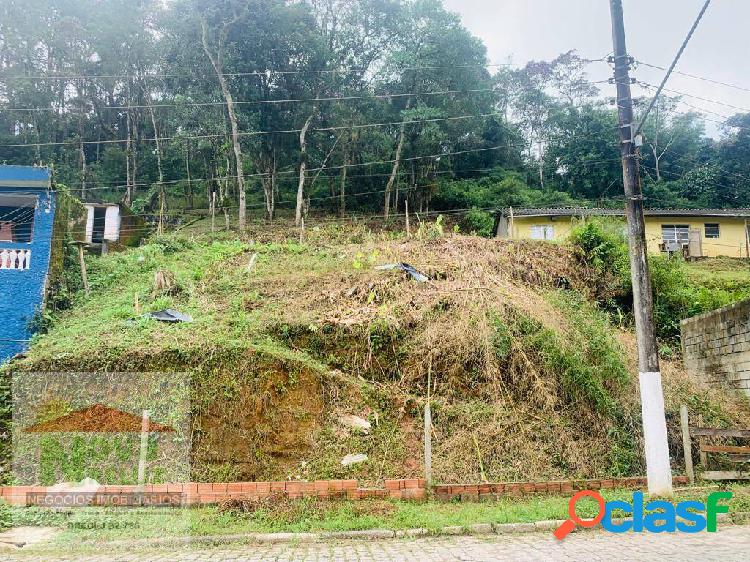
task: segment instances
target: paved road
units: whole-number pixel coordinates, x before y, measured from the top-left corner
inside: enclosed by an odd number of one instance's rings
[[[0,554],[4,560],[56,560],[94,562],[105,561],[139,562],[172,561],[214,562],[219,561],[250,562],[270,560],[281,562],[313,561],[354,562],[428,561],[462,561],[466,562],[495,560],[542,561],[594,561],[687,560],[750,561],[750,526],[721,527],[717,533],[683,534],[634,534],[614,535],[601,532],[589,532],[572,534],[559,544],[549,533],[533,533],[520,535],[399,539],[372,541],[355,540],[334,543],[235,545],[211,548],[207,547],[152,550],[133,552],[103,552],[99,554],[83,556],[72,554],[63,556],[51,557],[21,553],[6,557],[7,553]]]

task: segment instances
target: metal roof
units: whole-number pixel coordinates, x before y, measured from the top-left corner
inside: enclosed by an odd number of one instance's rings
[[[513,208],[514,217],[550,217],[554,216],[571,217],[602,216],[625,216],[625,209],[579,208],[533,208],[519,209]],[[684,216],[707,217],[727,217],[750,218],[750,209],[644,209],[645,216]],[[501,209],[497,213],[504,216],[510,216],[510,209]]]
[[[13,188],[49,188],[51,181],[51,169],[44,167],[23,166],[7,165],[0,165],[0,187]]]

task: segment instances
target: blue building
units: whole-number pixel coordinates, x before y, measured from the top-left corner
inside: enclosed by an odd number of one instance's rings
[[[48,168],[0,165],[0,364],[26,349],[28,340],[32,336],[34,316],[40,312],[44,302],[53,243],[56,203],[56,195],[51,188],[51,172]]]

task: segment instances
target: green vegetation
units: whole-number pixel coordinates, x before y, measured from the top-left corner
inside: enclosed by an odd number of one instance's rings
[[[678,257],[651,256],[649,260],[654,294],[654,314],[658,336],[668,345],[674,345],[679,335],[681,320],[750,297],[750,270],[745,260],[720,259],[689,263]],[[616,224],[601,220],[590,220],[575,228],[571,236],[571,242],[578,248],[580,260],[593,270],[596,280],[597,299],[604,308],[619,318],[630,313],[632,299],[629,264],[626,240]]]
[[[628,381],[623,351],[610,332],[607,319],[575,293],[553,293],[550,298],[566,316],[575,330],[566,334],[570,339],[564,343],[560,335],[540,322],[521,314],[514,318],[509,330],[530,357],[538,357],[540,365],[560,381],[569,401],[574,403],[581,399],[588,402],[593,409],[599,413],[616,418],[621,415],[618,403],[607,387],[617,390]],[[508,329],[500,324],[497,337],[502,351]]]

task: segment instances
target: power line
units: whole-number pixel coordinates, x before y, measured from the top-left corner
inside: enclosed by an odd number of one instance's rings
[[[701,117],[707,121],[727,126],[727,122],[725,122],[733,117],[731,116],[725,115],[706,108],[694,105],[681,99],[676,102],[704,114]],[[741,125],[728,125],[731,127],[743,130],[750,130],[750,127],[745,127]],[[640,85],[646,89],[653,88],[655,87],[645,82],[639,82]],[[724,121],[719,121],[705,116],[705,114],[713,115],[724,119]],[[696,97],[673,90],[671,90],[675,93],[687,96],[688,97]],[[703,97],[704,101],[709,101],[709,100]],[[716,104],[720,102],[712,102]]]
[[[699,80],[747,92],[750,92],[750,88],[737,85],[709,78],[675,70],[672,73]],[[639,65],[640,65],[664,71],[666,71],[666,68],[658,65],[650,64],[640,60],[634,61]]]
[[[674,69],[693,35],[712,0],[706,0],[696,19],[679,49],[668,69],[655,94],[636,129],[633,133],[633,137],[637,136],[640,132],[650,112],[656,103],[662,91]]]
[[[135,80],[169,78],[187,78],[194,79],[199,78],[212,80],[216,78],[216,74],[196,76],[192,74],[178,73],[152,73],[141,75],[123,74],[101,75],[10,75],[1,77],[6,80],[85,80],[104,79]],[[267,70],[229,73],[219,73],[224,77],[244,77],[248,76],[265,77],[271,75],[328,74],[332,75],[341,74],[352,74],[370,72],[370,68],[347,67],[349,68],[315,70],[311,69],[283,70],[265,69]],[[445,70],[474,68],[478,69],[489,68],[512,67],[518,66],[511,63],[486,63],[484,64],[473,64],[442,66],[437,65],[409,66],[398,69],[403,72],[422,70]],[[580,59],[585,63],[598,62],[603,59]]]
[[[345,101],[367,99],[386,99],[406,97],[431,96],[489,92],[494,92],[495,88],[476,88],[478,89],[455,90],[448,90],[428,92],[359,95],[320,97],[303,99],[297,98],[266,100],[247,100],[233,101],[233,105],[245,105],[303,103],[317,103],[327,101]],[[208,102],[184,102],[172,103],[140,104],[116,106],[104,106],[100,110],[121,110],[171,108],[221,106],[227,106],[226,101],[212,101]],[[36,108],[5,108],[5,111],[31,112],[38,111],[58,112],[58,108],[48,107],[38,107]],[[80,113],[72,111],[68,114],[74,115]]]
[[[330,132],[344,130],[375,128],[408,124],[443,122],[476,118],[494,117],[503,116],[502,112],[477,114],[448,117],[419,119],[391,122],[309,128],[309,132]],[[119,139],[93,140],[81,141],[74,138],[67,141],[32,143],[23,143],[1,144],[0,148],[18,148],[52,146],[61,146],[73,144],[95,145],[128,143],[128,139]],[[227,137],[224,133],[220,134],[166,136],[160,136],[156,138],[142,138],[138,140],[143,142],[181,140],[195,140]],[[238,134],[243,137],[250,137],[271,134],[293,134],[300,133],[302,129],[280,129],[276,130],[246,131]]]
[[[749,108],[738,106],[714,99],[703,97],[677,90],[667,88],[663,88],[663,91],[673,93],[677,95],[683,96],[714,104],[719,105],[744,112],[750,112]],[[637,82],[644,87],[649,88],[656,88],[655,86],[646,82],[641,81]]]
[[[509,144],[447,152],[429,155],[416,156],[398,159],[402,162],[415,161],[426,159],[437,159],[445,157],[459,155],[505,149],[510,148],[518,148],[525,147],[526,143],[519,143],[517,144]],[[308,168],[306,172],[313,172],[317,171],[359,167],[382,164],[391,164],[395,162],[394,158],[389,160],[381,160],[332,166],[324,166],[316,168]],[[226,179],[236,179],[238,175],[228,175],[224,176],[211,178],[191,178],[191,181],[220,181]],[[261,172],[250,174],[243,174],[243,178],[267,177],[271,175],[271,172]],[[171,180],[160,182],[156,182],[148,185],[167,185],[187,181],[187,178],[176,180]],[[284,170],[276,172],[278,174],[295,174],[298,170]],[[90,188],[90,190],[103,189],[107,189],[103,187],[101,188]],[[128,187],[125,185],[121,184],[114,187]]]

